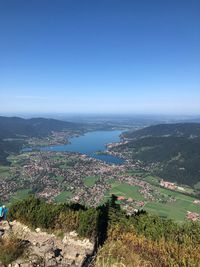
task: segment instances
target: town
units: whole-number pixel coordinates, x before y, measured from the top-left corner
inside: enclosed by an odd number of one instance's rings
[[[165,204],[176,203],[176,197],[170,194],[160,192],[159,188],[154,186],[146,180],[141,178],[137,173],[130,173],[135,170],[148,171],[139,162],[131,164],[130,160],[125,160],[124,164],[118,165],[108,164],[100,160],[95,159],[79,153],[64,152],[46,151],[37,151],[24,151],[18,155],[9,157],[11,164],[8,171],[1,180],[1,187],[0,198],[2,203],[7,203],[12,201],[12,197],[34,193],[37,196],[51,202],[64,202],[68,201],[81,203],[90,206],[97,206],[107,200],[107,197],[113,193],[117,194],[118,200],[122,207],[126,210],[128,214],[132,214],[139,209],[145,209],[147,203],[158,203]],[[127,195],[124,193],[113,191],[117,182],[120,185],[125,186],[129,189],[135,189],[137,194]],[[161,180],[160,185],[166,187],[167,182]],[[193,217],[187,214],[187,218],[193,220]]]

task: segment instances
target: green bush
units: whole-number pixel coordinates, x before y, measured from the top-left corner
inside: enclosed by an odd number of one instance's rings
[[[75,204],[50,204],[38,199],[33,196],[31,196],[26,199],[18,202],[12,205],[9,210],[8,217],[9,220],[17,220],[33,228],[39,227],[45,229],[56,230],[60,229],[67,232],[75,230],[81,236],[91,238],[95,236],[97,229],[98,213],[96,209],[92,208],[87,209],[81,205]]]
[[[91,208],[86,211],[81,211],[79,214],[79,225],[77,231],[80,236],[93,237],[97,234],[98,212],[98,211]]]

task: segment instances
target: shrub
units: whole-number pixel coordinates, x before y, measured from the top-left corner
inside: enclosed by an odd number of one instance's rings
[[[91,208],[87,209],[81,205],[75,204],[50,204],[38,199],[33,196],[31,196],[26,199],[18,202],[14,204],[10,207],[8,215],[8,219],[13,220],[17,220],[33,228],[39,227],[44,229],[55,230],[59,229],[67,232],[76,230],[80,236],[85,237],[92,238],[96,235],[97,231],[98,212],[95,208]]]
[[[95,237],[97,233],[98,215],[98,211],[91,208],[86,211],[83,211],[79,213],[79,223],[77,231],[80,236],[91,237]]]
[[[11,237],[5,238],[0,240],[0,263],[1,261],[3,265],[7,265],[18,258],[18,257],[22,256],[23,252],[24,252],[25,246],[22,242],[22,241],[13,236]]]

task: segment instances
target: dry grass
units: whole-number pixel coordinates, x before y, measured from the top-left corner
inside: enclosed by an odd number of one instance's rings
[[[127,249],[121,242],[115,241],[116,242],[111,242],[107,243],[100,249],[96,258],[95,265],[95,267],[152,267],[152,264],[144,260],[137,254],[133,252],[128,251]]]
[[[5,266],[17,259],[18,257],[22,256],[23,252],[24,252],[25,246],[21,240],[16,238],[15,236],[12,236],[8,237],[0,239],[0,262]]]

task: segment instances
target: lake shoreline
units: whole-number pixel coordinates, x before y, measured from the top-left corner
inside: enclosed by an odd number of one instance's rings
[[[86,132],[82,134],[73,136],[69,138],[65,144],[49,145],[45,146],[29,147],[22,148],[22,152],[35,151],[44,151],[73,152],[77,152],[99,160],[101,160],[109,164],[121,164],[125,162],[125,159],[111,154],[108,149],[108,145],[116,143],[121,142],[122,138],[122,130],[100,130],[98,131]]]

